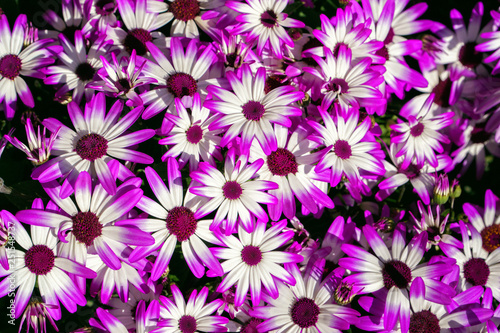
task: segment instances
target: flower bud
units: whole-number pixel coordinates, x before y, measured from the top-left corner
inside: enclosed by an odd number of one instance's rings
[[[440,205],[444,204],[448,201],[450,194],[450,187],[448,177],[446,174],[441,174],[438,178],[434,187],[433,195],[434,193],[433,199],[434,203]]]

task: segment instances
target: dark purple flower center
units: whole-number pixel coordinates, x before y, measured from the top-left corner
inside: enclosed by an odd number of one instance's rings
[[[11,80],[14,80],[19,74],[22,68],[22,63],[20,58],[16,55],[12,54],[10,54],[3,56],[0,60],[0,75],[7,78]]]
[[[388,289],[394,286],[401,288],[406,288],[412,279],[411,269],[404,263],[398,260],[393,260],[386,263],[382,271],[384,286]]]
[[[117,86],[118,90],[124,93],[127,93],[131,88],[131,86],[129,80],[125,78],[122,78],[117,81]]]
[[[500,247],[500,225],[496,224],[487,227],[482,230],[481,233],[483,248],[490,253],[492,252],[499,247]]]
[[[193,144],[197,144],[198,143],[202,140],[203,136],[203,132],[202,128],[198,125],[193,125],[186,131],[186,135],[187,141]]]
[[[304,297],[295,302],[291,309],[291,317],[294,323],[302,328],[307,328],[312,326],[317,323],[320,311],[319,307],[316,304],[314,300]]]
[[[352,156],[352,152],[351,147],[347,141],[343,140],[337,140],[334,145],[333,147],[333,151],[340,159],[344,160],[348,159]]]
[[[485,131],[485,127],[486,123],[482,123],[476,125],[471,132],[471,136],[470,138],[471,142],[477,144],[481,144],[487,141],[491,138],[491,133]]]
[[[387,35],[385,41],[384,39],[384,44],[387,45],[391,43],[392,42],[395,35],[393,28],[391,27]]]
[[[450,105],[449,101],[450,99],[452,84],[451,80],[448,77],[446,80],[442,81],[440,80],[438,84],[433,88],[432,93],[434,93],[434,98],[433,102],[438,105],[445,108],[449,107]]]
[[[175,19],[180,20],[186,22],[190,20],[194,20],[200,13],[200,7],[198,1],[194,0],[176,0],[169,4],[168,11],[172,13]]]
[[[314,48],[319,47],[323,45],[319,40],[313,37],[310,37],[308,41],[304,44],[302,48],[302,52]],[[318,65],[316,61],[311,57],[304,57],[303,56],[302,61],[309,66],[314,67]]]
[[[423,133],[424,129],[424,125],[421,123],[417,123],[415,126],[411,127],[410,132],[410,133],[413,137],[417,137],[421,135]]]
[[[106,16],[115,12],[116,8],[117,8],[115,0],[99,0],[95,2],[95,5],[96,13],[103,16]]]
[[[334,78],[327,84],[326,89],[328,91],[332,91],[340,93],[338,94],[347,93],[349,88],[349,87],[347,83],[344,79],[336,78]]]
[[[243,191],[241,186],[238,182],[234,181],[227,181],[223,186],[222,188],[224,197],[225,197],[230,200],[234,200],[240,198],[241,195]]]
[[[427,227],[426,231],[428,235],[428,240],[430,241],[434,241],[439,240],[441,233],[439,228],[434,226],[430,226],[432,227]]]
[[[72,217],[73,224],[73,228],[72,232],[75,237],[77,241],[86,245],[87,246],[91,246],[94,240],[102,234],[102,225],[99,221],[98,217],[92,212],[80,212]]]
[[[100,135],[93,133],[84,136],[77,141],[75,152],[82,158],[91,161],[91,162],[104,156],[107,152],[108,142],[105,138]]]
[[[242,110],[243,114],[247,120],[256,121],[260,120],[265,112],[265,108],[264,107],[260,102],[254,101],[250,101],[248,102],[242,106]]]
[[[463,66],[470,68],[474,68],[480,64],[481,64],[483,57],[481,52],[477,52],[475,48],[477,44],[474,42],[468,42],[462,46],[459,52],[459,56],[458,57]]]
[[[260,263],[262,259],[262,253],[259,247],[254,246],[250,245],[246,245],[242,250],[241,253],[241,257],[243,262],[250,266],[254,266]]]
[[[239,332],[242,333],[259,333],[259,331],[257,328],[258,325],[264,321],[261,319],[256,318],[252,317],[244,323],[241,327]]]
[[[28,250],[25,255],[25,264],[28,269],[33,273],[37,275],[45,275],[49,273],[54,266],[55,256],[53,251],[45,245],[35,245]]]
[[[465,263],[463,268],[464,272],[464,276],[465,280],[474,286],[479,286],[477,285],[484,286],[489,278],[490,270],[484,259],[480,258],[472,258]]]
[[[405,169],[398,168],[398,173],[402,173],[406,175],[410,180],[413,179],[417,178],[420,174],[420,169],[417,165],[413,164],[411,164]]]
[[[193,96],[197,91],[197,83],[195,79],[191,75],[183,73],[176,73],[172,75],[167,79],[167,88],[172,95],[177,98],[181,98],[185,96]]]
[[[193,317],[189,315],[183,315],[179,320],[179,330],[183,333],[194,333],[196,330],[197,326],[196,319]]]
[[[271,10],[267,10],[266,12],[262,13],[261,18],[261,22],[265,27],[270,28],[271,28],[277,25],[277,16],[275,12]]]
[[[388,50],[386,46],[383,46],[383,47],[376,51],[375,54],[384,58],[387,60],[390,58]]]
[[[348,45],[342,42],[338,42],[334,47],[332,51],[334,57],[337,58],[338,58],[339,52],[341,46],[346,46],[344,47],[349,48]]]
[[[146,42],[152,42],[152,37],[150,32],[144,29],[139,28],[129,31],[123,42],[123,44],[130,55],[132,50],[136,50],[136,55],[145,55],[148,51],[146,44]]]
[[[75,71],[75,73],[80,80],[84,81],[88,81],[92,80],[96,72],[96,71],[89,63],[85,62],[78,65]]]
[[[299,28],[292,28],[287,31],[287,32],[290,37],[293,41],[296,41],[302,38],[303,35],[301,29]]]
[[[265,83],[264,92],[267,94],[276,88],[287,85],[289,84],[286,82],[284,77],[280,75],[272,75],[268,77],[267,78]]]
[[[439,333],[441,330],[438,318],[433,313],[428,310],[423,310],[412,315],[410,319],[409,333]]]
[[[228,54],[225,56],[226,60],[226,65],[227,67],[238,68],[242,65],[243,61],[243,57],[241,57],[241,55],[236,52],[234,52],[229,54]]]
[[[61,32],[73,45],[75,42],[75,32],[81,29],[77,26],[66,26]]]
[[[273,175],[282,176],[286,176],[291,173],[294,174],[298,171],[298,165],[295,156],[287,149],[283,148],[279,148],[270,154],[267,158],[267,164],[270,171]]]
[[[197,221],[194,217],[194,213],[189,209],[185,207],[181,206],[182,207],[175,207],[169,211],[166,220],[166,225],[168,230],[171,234],[175,235],[178,240],[182,242],[188,239],[194,234],[197,228]]]

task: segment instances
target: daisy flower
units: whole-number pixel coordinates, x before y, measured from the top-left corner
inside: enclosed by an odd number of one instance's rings
[[[61,310],[58,305],[60,301],[69,312],[74,313],[77,309],[77,305],[84,306],[87,302],[84,296],[69,276],[68,273],[84,278],[94,278],[96,273],[80,264],[65,257],[63,252],[58,245],[59,239],[52,233],[50,228],[38,226],[30,226],[31,238],[24,228],[17,226],[16,231],[16,241],[24,251],[15,249],[15,263],[7,270],[0,266],[0,275],[5,277],[0,283],[0,297],[5,297],[13,288],[17,290],[15,298],[15,317],[19,318],[25,309],[36,285],[43,299],[49,304],[57,305],[57,308],[47,310],[57,320],[61,318]],[[15,286],[10,286],[13,281]]]
[[[203,287],[199,293],[195,289],[192,292],[186,304],[182,293],[176,285],[171,285],[171,291],[174,299],[172,300],[164,296],[160,296],[160,313],[159,320],[157,324],[157,328],[150,333],[165,333],[169,332],[184,333],[194,333],[195,331],[210,332],[226,332],[227,328],[224,325],[228,322],[227,318],[215,315],[211,315],[222,305],[222,300],[217,299],[205,305],[208,294],[208,287]]]
[[[278,189],[269,191],[269,194],[275,196],[278,200],[278,204],[268,205],[269,216],[274,221],[280,220],[282,212],[289,219],[295,217],[296,212],[295,197],[302,204],[303,210],[315,214],[324,207],[333,208],[334,204],[328,195],[325,185],[330,177],[329,172],[316,173],[313,166],[320,160],[321,152],[312,152],[319,147],[318,143],[308,139],[309,132],[298,126],[290,135],[287,128],[276,124],[273,129],[277,140],[277,149],[269,153],[265,153],[261,146],[254,143],[251,148],[248,161],[253,162],[263,158],[265,162],[258,171],[259,179],[271,181],[279,185]]]
[[[347,112],[348,108],[351,107],[358,109],[362,106],[375,106],[385,102],[380,91],[377,88],[382,79],[379,72],[375,71],[370,68],[371,62],[371,58],[364,58],[356,63],[352,63],[352,52],[346,45],[340,45],[337,56],[328,48],[324,49],[326,60],[313,54],[312,57],[318,64],[320,69],[309,67],[304,67],[303,70],[321,79],[324,84],[313,89],[311,97],[316,100],[322,95],[324,95],[321,105],[326,111],[334,102],[339,104],[343,112]]]
[[[366,117],[359,125],[359,111],[351,109],[350,113],[345,116],[337,116],[335,123],[331,115],[321,108],[320,113],[325,125],[324,126],[315,121],[308,121],[309,125],[318,132],[319,136],[317,139],[326,147],[327,152],[322,157],[315,169],[320,172],[327,169],[332,169],[330,182],[331,186],[337,186],[344,175],[351,182],[357,183],[361,178],[360,169],[375,174],[380,175],[384,174],[385,170],[380,158],[383,154],[380,149],[380,145],[367,135],[371,125],[371,117]]]
[[[29,332],[30,327],[33,328],[34,332],[37,333],[39,328],[42,333],[47,333],[46,325],[48,321],[57,332],[58,330],[57,326],[55,323],[54,319],[50,313],[49,313],[48,309],[55,309],[58,307],[56,305],[48,304],[44,303],[40,297],[32,296],[24,312],[19,326],[21,330],[25,321],[27,326],[27,331]]]
[[[431,166],[435,168],[439,165],[436,153],[443,153],[444,150],[441,143],[446,144],[450,143],[448,137],[440,132],[442,130],[453,123],[454,112],[448,112],[435,116],[430,113],[434,97],[432,93],[420,110],[412,109],[412,104],[404,105],[399,115],[406,118],[408,122],[400,122],[389,127],[396,132],[391,137],[391,142],[402,145],[395,157],[405,156],[404,157],[401,167],[406,168],[411,164],[423,165],[426,161]]]
[[[72,99],[79,104],[85,94],[85,100],[90,100],[93,94],[93,90],[86,85],[94,80],[97,70],[102,67],[102,62],[100,57],[107,54],[109,47],[109,42],[101,38],[94,42],[87,55],[86,42],[80,31],[76,31],[74,38],[74,45],[62,34],[59,35],[59,40],[63,48],[63,52],[57,52],[56,54],[62,64],[47,67],[45,70],[47,76],[44,80],[44,84],[61,86],[56,93],[56,99],[60,99],[66,94],[72,91]]]
[[[277,283],[278,298],[264,297],[268,306],[256,306],[250,312],[252,316],[266,320],[257,326],[258,331],[266,332],[272,330],[277,333],[292,332],[326,332],[339,333],[343,330],[349,330],[351,324],[355,324],[359,316],[358,312],[347,307],[329,303],[332,291],[327,284],[322,282],[322,276],[325,260],[318,260],[310,269],[302,275],[296,265],[287,265],[287,269],[296,281],[295,286],[287,285],[279,281]]]
[[[235,17],[239,23],[231,30],[231,34],[240,34],[248,32],[248,39],[253,42],[257,41],[257,51],[260,56],[262,54],[264,47],[271,49],[273,55],[279,58],[283,58],[283,49],[287,47],[292,48],[294,44],[284,28],[302,28],[306,26],[303,22],[290,18],[287,14],[283,12],[288,2],[287,0],[260,0],[256,1],[250,1],[242,2],[230,1],[226,2],[226,6],[235,11],[242,14]]]
[[[256,305],[260,303],[262,284],[270,296],[275,299],[279,296],[276,280],[284,281],[290,285],[295,285],[295,278],[280,265],[283,264],[298,263],[304,259],[301,255],[275,250],[288,242],[293,237],[294,233],[290,231],[282,232],[288,220],[281,220],[266,231],[266,223],[258,223],[253,232],[249,233],[240,226],[238,230],[238,238],[232,235],[227,236],[219,235],[226,248],[213,248],[212,251],[217,258],[226,260],[221,264],[226,275],[218,287],[217,291],[223,293],[237,283],[235,295],[234,306],[242,306],[250,289],[252,303]]]
[[[86,36],[96,32],[104,33],[108,27],[116,27],[118,23],[115,13],[118,7],[116,0],[80,0],[83,1],[82,7],[84,16],[86,19],[86,23],[82,29],[82,33]]]
[[[249,65],[244,64],[237,73],[228,72],[227,77],[233,92],[224,89],[216,86],[209,86],[208,90],[216,99],[206,101],[204,105],[213,112],[220,114],[219,118],[210,124],[209,129],[228,128],[221,142],[221,146],[226,146],[241,133],[241,150],[243,154],[247,154],[253,140],[255,137],[266,154],[277,149],[277,141],[271,123],[276,123],[286,127],[291,127],[290,117],[302,115],[302,110],[292,104],[304,98],[304,93],[289,85],[278,87],[266,94],[264,89],[266,81],[266,70],[262,67],[258,69],[254,76]]]
[[[487,289],[491,289],[493,297],[497,300],[500,300],[500,287],[498,284],[498,277],[500,274],[500,249],[489,252],[483,248],[482,238],[479,232],[470,224],[466,226],[463,221],[459,221],[460,232],[462,236],[463,249],[462,251],[450,244],[440,243],[440,247],[447,257],[455,259],[460,269],[460,275],[457,288],[461,291],[466,290],[474,286],[481,286]]]
[[[46,76],[38,69],[54,62],[45,46],[53,40],[47,39],[39,40],[31,44],[23,49],[23,45],[27,23],[26,15],[22,14],[17,17],[12,32],[11,32],[7,18],[7,15],[0,15],[0,101],[3,105],[3,110],[7,119],[10,120],[14,117],[18,95],[23,103],[30,108],[34,108],[34,100],[32,94],[22,76],[28,76],[42,79]]]
[[[463,204],[463,211],[476,230],[481,234],[482,240],[482,245],[485,250],[490,253],[500,247],[500,213],[500,208],[497,210],[498,198],[489,188],[485,193],[484,208],[468,203]]]
[[[189,112],[179,99],[175,99],[175,109],[178,115],[166,113],[165,118],[170,122],[174,124],[167,137],[159,140],[158,144],[170,146],[167,151],[162,157],[162,161],[166,161],[170,157],[177,158],[180,154],[179,165],[182,169],[188,162],[190,171],[197,170],[200,159],[215,167],[215,159],[221,160],[222,156],[219,149],[221,138],[219,134],[223,131],[219,130],[208,130],[209,125],[213,122],[214,118],[206,108],[202,106],[201,99],[197,92],[193,97],[193,104]]]
[[[339,259],[339,265],[344,268],[354,273],[345,278],[344,282],[354,284],[363,289],[361,293],[365,294],[379,291],[385,295],[386,303],[384,311],[385,319],[384,325],[386,330],[392,330],[398,319],[404,323],[408,323],[410,316],[410,306],[408,292],[413,280],[417,277],[422,277],[425,283],[425,288],[428,300],[442,304],[449,304],[455,292],[451,287],[436,279],[450,272],[453,267],[446,263],[437,262],[432,264],[425,263],[419,264],[424,255],[427,242],[427,233],[421,233],[405,246],[405,239],[406,231],[403,223],[399,223],[394,232],[392,246],[390,251],[374,228],[369,225],[365,225],[362,230],[374,254],[370,253],[366,250],[350,244],[343,244],[341,248],[349,257]]]
[[[48,9],[42,16],[46,23],[50,24],[55,30],[39,30],[39,34],[40,38],[51,38],[56,40],[61,33],[73,44],[75,35],[75,31],[80,30],[85,23],[85,20],[83,16],[82,5],[83,1],[77,0],[62,0],[60,6],[61,6],[62,18],[55,13],[52,9]],[[56,11],[59,9],[58,5]]]
[[[76,203],[70,197],[63,199],[59,197],[60,187],[57,183],[53,182],[45,184],[45,190],[53,202],[50,207],[43,211],[43,206],[32,209],[19,211],[16,215],[19,221],[32,225],[54,228],[56,233],[63,243],[59,244],[61,255],[85,265],[88,253],[98,255],[106,265],[115,270],[121,269],[121,261],[119,257],[127,247],[127,245],[151,245],[154,240],[148,233],[130,226],[115,225],[116,221],[129,213],[142,197],[143,191],[137,187],[139,178],[131,179],[118,187],[115,195],[108,195],[102,186],[98,183],[93,189],[91,177],[87,172],[82,171],[76,180],[74,196]]]
[[[269,219],[267,213],[258,203],[272,205],[277,203],[277,199],[265,191],[278,189],[278,184],[264,180],[252,180],[265,162],[262,158],[247,166],[244,157],[236,158],[234,149],[230,149],[225,160],[224,169],[224,174],[211,165],[205,162],[200,163],[198,170],[191,173],[190,177],[201,185],[190,187],[190,193],[211,199],[200,208],[200,214],[206,215],[213,211],[218,210],[210,227],[212,231],[217,230],[223,221],[227,220],[224,227],[226,236],[235,231],[238,220],[243,228],[248,232],[253,231],[256,216],[258,223],[267,223]]]
[[[211,46],[201,47],[200,42],[195,39],[191,39],[185,51],[180,38],[172,38],[170,44],[171,55],[170,60],[152,43],[147,44],[153,59],[157,62],[148,61],[143,69],[144,74],[157,80],[157,87],[142,94],[141,97],[145,104],[149,104],[143,115],[143,119],[149,119],[167,108],[174,106],[174,100],[179,97],[186,108],[191,108],[193,101],[193,96],[199,92],[202,103],[207,95],[207,86],[211,84],[218,84],[217,78],[211,76],[209,69],[216,60],[216,56]]]
[[[105,190],[111,194],[116,193],[116,183],[107,163],[116,158],[136,163],[150,164],[154,161],[150,156],[129,148],[154,136],[156,132],[152,129],[143,129],[132,133],[124,134],[134,123],[143,111],[143,107],[137,107],[118,120],[123,108],[123,101],[116,101],[107,113],[104,93],[98,93],[86,104],[84,114],[75,102],[71,102],[68,106],[68,111],[75,130],[70,129],[55,118],[47,118],[42,122],[52,133],[59,129],[58,137],[53,146],[52,154],[58,156],[34,170],[32,177],[43,183],[54,180],[60,177],[65,177],[62,194],[63,198],[68,196],[79,173],[86,171],[90,173],[93,178],[98,178]]]
[[[147,180],[160,203],[159,204],[144,195],[138,204],[139,208],[154,218],[137,218],[118,222],[117,225],[133,225],[147,232],[151,232],[154,239],[154,244],[142,247],[138,247],[131,253],[129,260],[133,262],[143,258],[155,251],[160,250],[151,271],[151,280],[157,281],[165,271],[170,261],[178,241],[181,243],[182,253],[189,267],[195,276],[200,278],[204,275],[205,265],[217,276],[223,275],[223,271],[220,264],[202,240],[212,243],[221,244],[209,229],[212,220],[198,220],[205,215],[200,212],[196,198],[188,191],[183,199],[183,189],[179,165],[175,159],[169,158],[167,162],[168,188],[153,168],[147,166],[145,173]]]

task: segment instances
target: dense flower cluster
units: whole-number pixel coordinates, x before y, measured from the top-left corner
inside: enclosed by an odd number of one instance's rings
[[[428,4],[397,0],[340,1],[335,11],[317,16],[317,26],[308,26],[303,10],[310,14],[319,1],[269,0],[62,0],[61,16],[52,8],[43,13],[47,29],[36,29],[26,16],[0,11],[0,110],[6,116],[1,125],[0,161],[11,161],[24,153],[30,162],[20,186],[10,183],[9,174],[1,174],[0,189],[7,208],[0,207],[0,301],[13,306],[8,316],[21,327],[47,333],[85,307],[81,328],[73,327],[73,332],[147,333],[242,332],[469,332],[496,333],[500,324],[500,220],[499,188],[487,185],[480,193],[475,186],[497,176],[500,139],[500,9],[486,13],[482,2],[475,3],[467,25],[458,9],[450,10],[451,24],[424,19]],[[467,193],[484,196],[484,200],[463,200],[462,186]],[[25,125],[26,137],[13,129]],[[475,159],[475,174],[468,170]]]

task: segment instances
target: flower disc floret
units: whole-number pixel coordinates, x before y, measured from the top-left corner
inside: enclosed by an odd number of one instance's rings
[[[88,81],[92,80],[96,72],[96,70],[89,63],[85,62],[78,65],[75,71],[75,73],[81,81]]]
[[[247,120],[257,121],[261,119],[265,112],[265,107],[260,102],[256,101],[250,101],[246,103],[246,104],[242,106],[242,110],[243,114]]]
[[[282,176],[286,176],[290,174],[295,174],[298,170],[298,164],[294,155],[288,149],[284,148],[279,148],[270,154],[267,158],[267,164],[270,171],[273,175]]]
[[[480,258],[472,258],[465,263],[463,268],[464,272],[464,276],[465,280],[474,286],[484,286],[487,282],[490,272],[490,270],[484,259]]]
[[[197,326],[196,319],[193,317],[189,315],[183,315],[179,320],[179,330],[183,333],[194,333],[196,330]]]
[[[410,132],[410,133],[413,137],[417,137],[421,135],[423,132],[425,127],[424,124],[420,123],[417,123],[415,126],[411,127]]]
[[[75,237],[77,241],[86,245],[87,246],[91,246],[97,237],[101,236],[103,227],[98,218],[96,214],[92,212],[80,212],[72,217],[73,224],[73,228],[72,232]]]
[[[255,318],[253,317],[248,320],[241,326],[240,331],[242,333],[257,333],[259,332],[257,328],[257,326],[263,322],[263,320],[261,319]]]
[[[469,42],[464,44],[461,48],[459,52],[459,56],[458,57],[461,64],[466,67],[470,68],[474,68],[480,64],[481,64],[483,57],[481,52],[477,51],[476,50],[476,45],[478,45],[474,42]]]
[[[262,253],[259,247],[251,245],[246,245],[241,252],[241,257],[243,262],[250,266],[254,266],[260,263],[262,259]]]
[[[411,270],[404,262],[397,260],[393,260],[386,263],[382,271],[384,286],[388,289],[394,286],[401,288],[406,288],[412,280]]]
[[[128,52],[131,54],[132,50],[136,50],[136,54],[142,56],[146,54],[148,50],[146,44],[148,42],[152,42],[152,37],[150,32],[142,28],[134,29],[129,31],[123,42],[123,44]]]
[[[271,10],[268,10],[261,14],[261,22],[264,26],[268,28],[272,28],[276,26],[277,24],[277,16],[275,12]]]
[[[492,252],[499,247],[500,247],[500,225],[496,224],[487,227],[482,230],[481,233],[483,248],[487,251],[491,253]]]
[[[344,160],[349,159],[352,155],[352,151],[351,147],[347,141],[343,140],[337,140],[333,147],[333,151],[339,158]]]
[[[92,162],[93,161],[102,157],[107,154],[108,142],[105,138],[98,134],[92,133],[86,135],[79,139],[76,145],[75,151],[81,158]]]
[[[192,125],[186,132],[186,137],[187,141],[193,144],[197,144],[198,143],[202,140],[203,136],[203,129],[198,125]]]
[[[241,186],[238,182],[234,181],[227,181],[223,186],[222,188],[225,199],[226,198],[230,200],[234,200],[239,199],[241,195],[243,192],[243,190]]]
[[[16,55],[12,54],[10,54],[3,56],[0,60],[0,75],[7,78],[11,80],[14,80],[19,74],[22,68],[22,62],[20,58]]]
[[[442,107],[446,108],[450,106],[449,102],[452,88],[452,82],[448,77],[446,80],[442,81],[440,80],[438,84],[433,88],[432,92],[434,96],[433,102],[438,105]]]
[[[192,76],[188,74],[182,73],[175,73],[168,78],[166,83],[168,91],[177,98],[181,98],[185,96],[189,96],[191,97],[196,93],[198,88],[196,80]]]
[[[182,242],[190,238],[195,232],[197,228],[197,221],[194,217],[194,213],[188,208],[184,207],[176,207],[169,211],[166,220],[166,225],[168,230],[171,234],[175,235],[178,240]]]
[[[55,256],[53,251],[45,245],[35,245],[28,250],[25,255],[25,264],[28,269],[33,273],[37,275],[45,275],[51,271],[54,266]]]
[[[295,324],[302,328],[307,328],[312,326],[317,323],[320,311],[319,307],[316,305],[315,301],[309,298],[304,297],[295,302],[290,310],[292,319]]]
[[[428,310],[423,310],[412,315],[410,319],[410,323],[409,330],[410,333],[438,333],[441,331],[438,318],[433,313]]]
[[[198,1],[194,0],[176,0],[169,4],[168,11],[172,13],[175,19],[186,22],[195,19],[200,13],[200,7]]]

